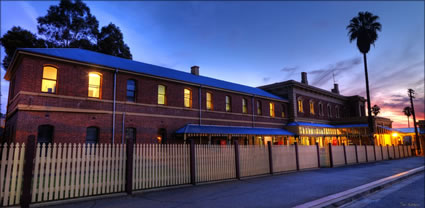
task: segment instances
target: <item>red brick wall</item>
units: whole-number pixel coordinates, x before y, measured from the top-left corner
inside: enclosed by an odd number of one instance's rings
[[[81,65],[25,55],[17,65],[15,85],[13,94],[21,93],[13,103],[9,103],[8,112],[18,105],[26,107],[37,106],[44,106],[57,109],[53,111],[40,111],[20,110],[13,114],[9,114],[7,125],[16,127],[16,134],[15,141],[25,141],[29,134],[37,134],[38,125],[48,124],[54,126],[54,142],[85,142],[86,128],[90,126],[97,126],[100,130],[100,142],[107,142],[111,141],[112,128],[113,90],[114,71]],[[199,90],[197,86],[132,74],[118,72],[117,79],[117,94],[115,134],[115,141],[120,143],[122,135],[122,112],[126,112],[125,121],[125,127],[136,127],[137,142],[155,142],[159,128],[165,128],[169,139],[173,139],[173,133],[178,129],[189,123],[199,124]],[[280,128],[286,124],[286,118],[281,118],[282,104],[287,110],[287,103],[272,100],[275,104],[275,119],[269,116],[269,100],[261,98],[254,98],[262,101],[262,116],[256,116],[256,104],[254,102],[255,124],[252,123],[252,97],[246,95],[215,89],[203,88],[201,89],[202,117],[202,124],[240,126],[250,126]],[[41,93],[42,70],[44,65],[51,65],[58,68],[57,81],[57,91],[56,95]],[[88,98],[88,72],[98,72],[102,74],[102,94],[101,99]],[[136,97],[136,103],[126,102],[126,87],[128,78],[137,82]],[[165,106],[157,105],[157,94],[158,84],[166,85],[167,89],[167,102]],[[192,109],[184,108],[184,99],[183,92],[184,88],[190,88],[192,92]],[[213,93],[213,100],[214,108],[211,112],[206,110],[206,91]],[[225,95],[232,97],[232,113],[225,112]],[[246,98],[248,106],[248,114],[242,114],[242,98]],[[76,112],[58,112],[57,108],[65,108]],[[91,113],[78,112],[83,110],[91,110]],[[94,112],[99,110],[105,113]]]
[[[297,100],[296,111],[298,117],[309,118],[325,120],[329,120],[336,119],[336,106],[339,106],[340,116],[340,118],[344,117],[345,114],[344,110],[346,106],[338,104],[333,103],[325,100],[314,98],[308,96],[302,95],[298,95],[296,96]],[[298,99],[301,97],[303,101],[303,113],[302,113],[298,111]],[[314,103],[314,109],[315,113],[314,115],[310,113],[310,101],[311,99]],[[319,113],[319,102],[321,102],[323,106],[323,115],[322,117]],[[331,109],[331,117],[328,116],[328,110],[327,106],[330,105]]]

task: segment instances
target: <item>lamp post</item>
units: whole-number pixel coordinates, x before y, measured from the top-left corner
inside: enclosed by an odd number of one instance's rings
[[[416,140],[417,152],[419,154],[421,154],[421,149],[419,139],[417,127],[415,113],[413,102],[413,98],[415,98],[414,93],[415,95],[415,91],[412,89],[408,89],[408,93],[410,100],[411,104],[411,108],[412,112],[414,125],[415,135]]]

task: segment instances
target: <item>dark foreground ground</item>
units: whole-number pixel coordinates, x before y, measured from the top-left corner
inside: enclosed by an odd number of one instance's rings
[[[424,157],[415,157],[413,158],[401,159],[334,168],[327,168],[269,176],[223,182],[219,183],[199,185],[159,191],[154,191],[134,194],[133,196],[118,197],[102,199],[73,203],[67,203],[50,207],[67,208],[107,208],[154,207],[181,208],[192,207],[269,207],[291,207],[323,197],[332,194],[347,190],[370,182],[424,165]],[[407,203],[424,199],[416,199],[418,195],[414,195],[409,194],[410,190],[417,192],[423,190],[423,178],[420,186],[408,187],[400,191],[400,193],[410,197],[404,201]],[[392,201],[390,195],[387,199],[382,199],[389,202],[383,207],[401,207],[400,201]]]

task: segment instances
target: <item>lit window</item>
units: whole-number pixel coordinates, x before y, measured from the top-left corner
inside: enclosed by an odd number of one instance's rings
[[[283,103],[282,106],[281,117],[285,117],[285,113],[286,107]]]
[[[127,80],[127,101],[135,102],[136,90],[136,84],[135,80]]]
[[[242,100],[242,112],[244,113],[248,113],[247,102],[247,101],[244,97]]]
[[[309,102],[310,106],[310,114],[314,115],[315,114],[314,107],[314,102],[312,101]]]
[[[258,115],[262,115],[262,106],[261,101],[257,101],[257,113]]]
[[[302,113],[303,113],[303,103],[302,99],[298,99],[298,111]]]
[[[53,67],[47,66],[46,65],[43,69],[43,73],[42,86],[41,91],[43,92],[52,93],[56,93],[57,74],[57,69]]]
[[[184,88],[184,106],[188,108],[192,108],[192,92],[191,90],[186,88],[185,90]]]
[[[97,73],[89,73],[89,82],[88,95],[89,97],[100,98],[101,94],[101,74]]]
[[[275,108],[274,103],[270,102],[270,115],[271,117],[275,117]]]
[[[206,94],[206,109],[209,110],[213,110],[213,102],[212,93],[208,92]]]
[[[163,85],[158,85],[158,104],[165,105],[166,103],[166,87]]]
[[[230,96],[226,96],[225,98],[226,106],[226,112],[231,112],[231,100]]]

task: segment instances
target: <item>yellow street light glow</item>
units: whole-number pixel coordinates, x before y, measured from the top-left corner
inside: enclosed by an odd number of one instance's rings
[[[398,135],[395,131],[392,135],[393,137],[397,137]]]

